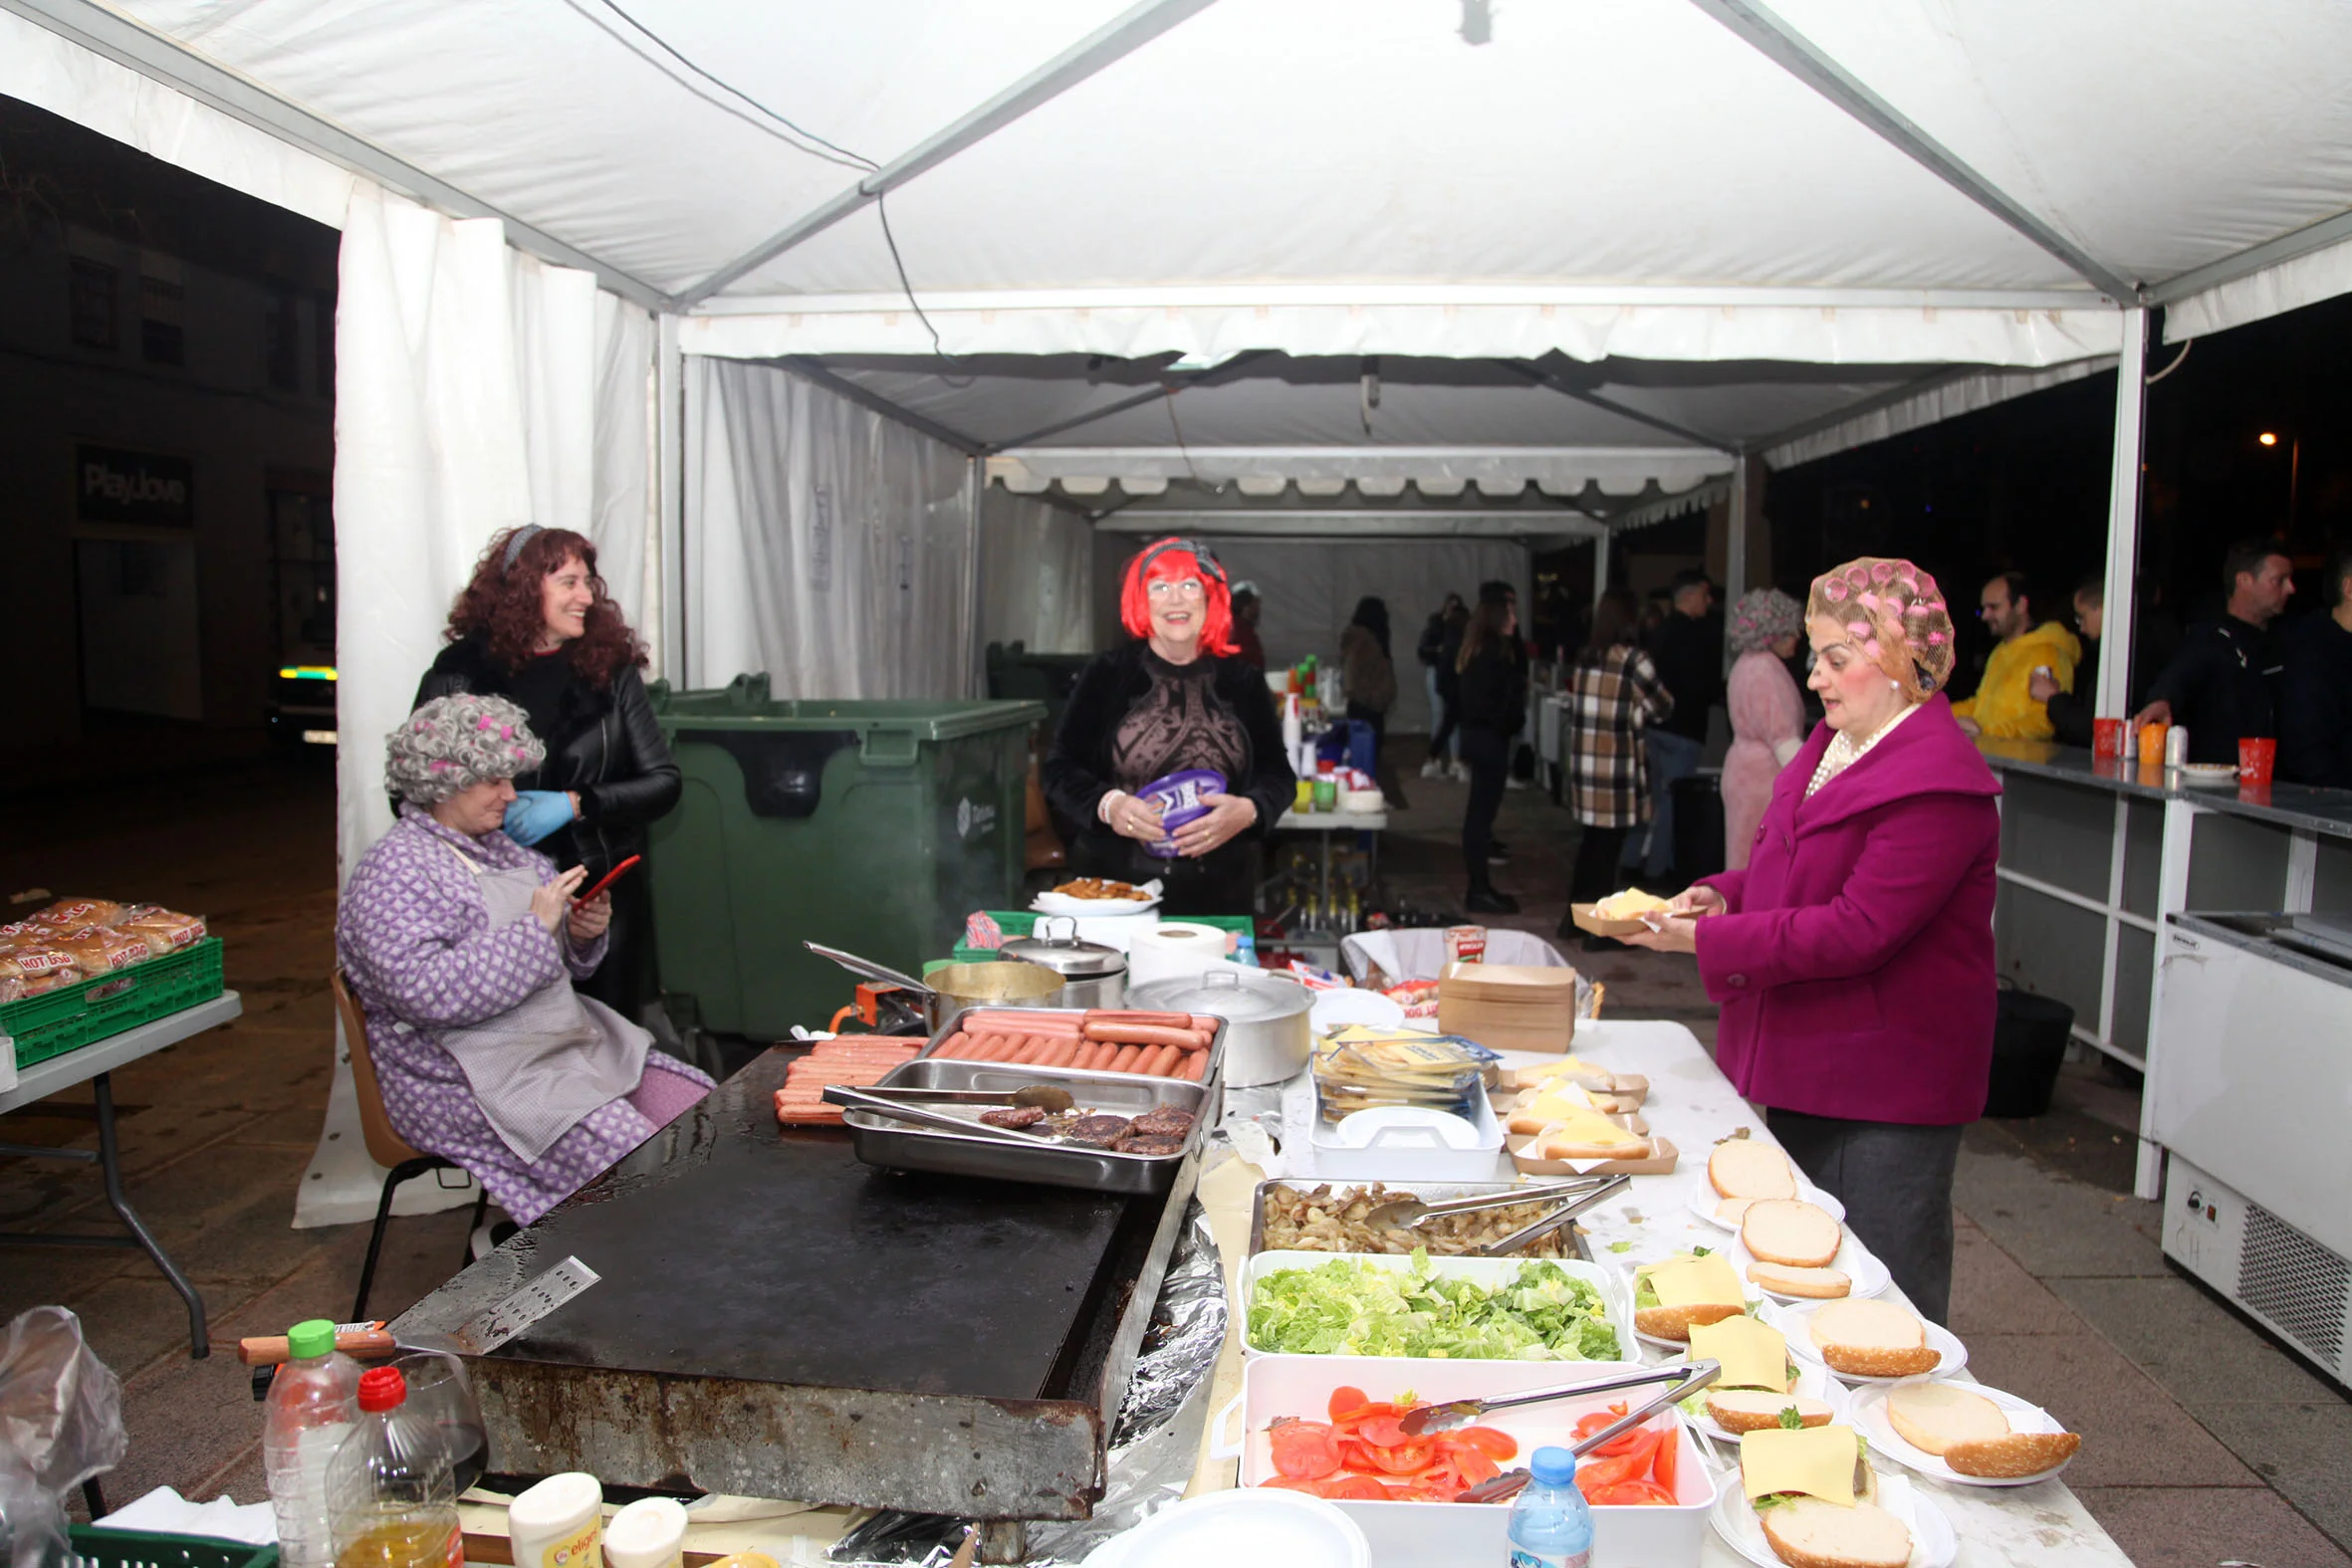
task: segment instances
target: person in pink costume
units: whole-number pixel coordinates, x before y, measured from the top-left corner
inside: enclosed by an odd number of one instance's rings
[[[1993,916],[1999,843],[1998,784],[1942,695],[1954,658],[1949,606],[1931,576],[1907,561],[1864,557],[1814,580],[1805,615],[1816,664],[1808,683],[1823,699],[1826,718],[1777,778],[1748,867],[1706,879],[1678,896],[1636,945],[1695,954],[1706,993],[1722,1008],[1716,1058],[1737,1089],[1765,1109],[1766,1126],[1813,1182],[1845,1203],[1848,1224],[1924,1315],[1939,1321],[1949,1308],[1953,1232],[1951,1188],[1962,1131],[1986,1106],[1996,1011]]]
[[[1734,740],[1724,762],[1721,786],[1726,822],[1726,868],[1745,869],[1777,776],[1804,743],[1803,699],[1784,661],[1793,655],[1803,622],[1802,606],[1778,589],[1760,588],[1743,595],[1733,607],[1725,636],[1738,656],[1728,678],[1727,701]]]

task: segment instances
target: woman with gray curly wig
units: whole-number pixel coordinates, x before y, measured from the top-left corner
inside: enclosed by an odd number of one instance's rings
[[[355,866],[338,911],[337,946],[344,975],[364,1015],[367,1053],[392,1127],[412,1147],[451,1159],[475,1176],[518,1224],[530,1224],[697,1102],[713,1083],[696,1069],[651,1048],[647,1031],[573,989],[605,957],[611,895],[576,903],[586,867],[564,871],[502,830],[517,776],[541,767],[545,752],[520,707],[505,698],[460,694],[427,701],[387,736],[385,779],[400,802],[397,822]]]
[[[1759,588],[1742,595],[1727,616],[1726,639],[1739,655],[1727,680],[1727,702],[1734,742],[1726,757],[1721,784],[1726,823],[1726,867],[1735,870],[1747,867],[1754,839],[1769,802],[1776,774],[1803,744],[1805,733],[1803,699],[1785,661],[1792,656],[1803,625],[1802,605],[1778,589]]]

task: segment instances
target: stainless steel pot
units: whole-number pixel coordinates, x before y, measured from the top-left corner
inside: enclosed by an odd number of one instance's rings
[[[944,1021],[968,1008],[998,1006],[1061,1007],[1064,988],[1060,975],[1037,965],[1016,961],[947,965],[933,971],[927,981],[920,981],[889,967],[812,942],[803,943],[808,950],[863,978],[898,986],[920,1001],[929,1030],[935,1033]]]
[[[1309,1020],[1311,998],[1305,988],[1288,980],[1247,975],[1229,967],[1196,978],[1156,981],[1130,989],[1127,1004],[1140,1010],[1197,1012],[1228,1019],[1224,1045],[1224,1079],[1230,1087],[1285,1082],[1305,1068],[1311,1059],[1312,1044]]]
[[[1123,1006],[1128,965],[1124,954],[1112,946],[1079,940],[1074,916],[1042,916],[1035,924],[1031,937],[1006,940],[1002,949],[1003,958],[1036,965],[1054,971],[1064,979],[1058,1007],[1118,1008]]]

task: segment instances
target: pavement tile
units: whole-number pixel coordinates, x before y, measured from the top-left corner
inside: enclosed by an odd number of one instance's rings
[[[2349,1568],[2352,1557],[2273,1491],[2249,1488],[2076,1486],[2077,1495],[2138,1568],[2212,1568],[2223,1562],[2252,1562],[2264,1568]]]
[[[2255,1400],[2322,1401],[2340,1398],[2332,1387],[2187,1278],[2169,1275],[2161,1277],[2061,1279],[2051,1285],[2058,1297],[2201,1420],[2213,1406]]]
[[[2080,1320],[2051,1290],[2032,1277],[1980,1228],[1963,1218],[1956,1223],[1951,1321],[1947,1326],[1967,1341],[1980,1334],[2056,1334],[2080,1332]]]
[[[2316,1400],[2249,1400],[2243,1403],[2213,1406],[2199,1412],[2199,1419],[2230,1449],[2338,1543],[2352,1549],[2352,1405],[2330,1393]]]
[[[2167,1268],[2158,1245],[2135,1225],[2134,1202],[2051,1174],[2021,1155],[1989,1154],[1964,1146],[1955,1183],[1955,1206],[2031,1274],[2045,1280],[2061,1277],[2166,1274]]]
[[[2191,1476],[2207,1486],[2260,1486],[2263,1481],[2210,1435],[2157,1385],[2104,1340],[2087,1334],[1983,1334],[1969,1337],[1969,1371],[1985,1384],[2035,1402],[2086,1439],[2066,1476],[2073,1485],[2165,1485]]]

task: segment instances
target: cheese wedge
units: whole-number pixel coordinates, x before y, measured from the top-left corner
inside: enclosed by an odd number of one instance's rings
[[[1547,1142],[1604,1148],[1626,1148],[1647,1142],[1585,1104],[1572,1103],[1559,1094],[1546,1094],[1534,1105],[1513,1112],[1509,1123],[1514,1133],[1543,1133]]]
[[[1713,1251],[1705,1256],[1686,1256],[1670,1259],[1645,1270],[1661,1306],[1670,1307],[1724,1303],[1743,1306],[1747,1297],[1725,1254]]]
[[[1713,1324],[1693,1326],[1689,1332],[1690,1353],[1694,1359],[1714,1359],[1723,1365],[1717,1386],[1728,1389],[1760,1389],[1784,1394],[1794,1382],[1787,1363],[1785,1338],[1780,1331],[1743,1313]]]
[[[1796,1492],[1847,1508],[1858,1500],[1855,1485],[1857,1459],[1861,1453],[1854,1430],[1844,1425],[1794,1430],[1769,1429],[1747,1433],[1741,1437],[1741,1459],[1744,1491],[1750,1501],[1778,1492]]]

